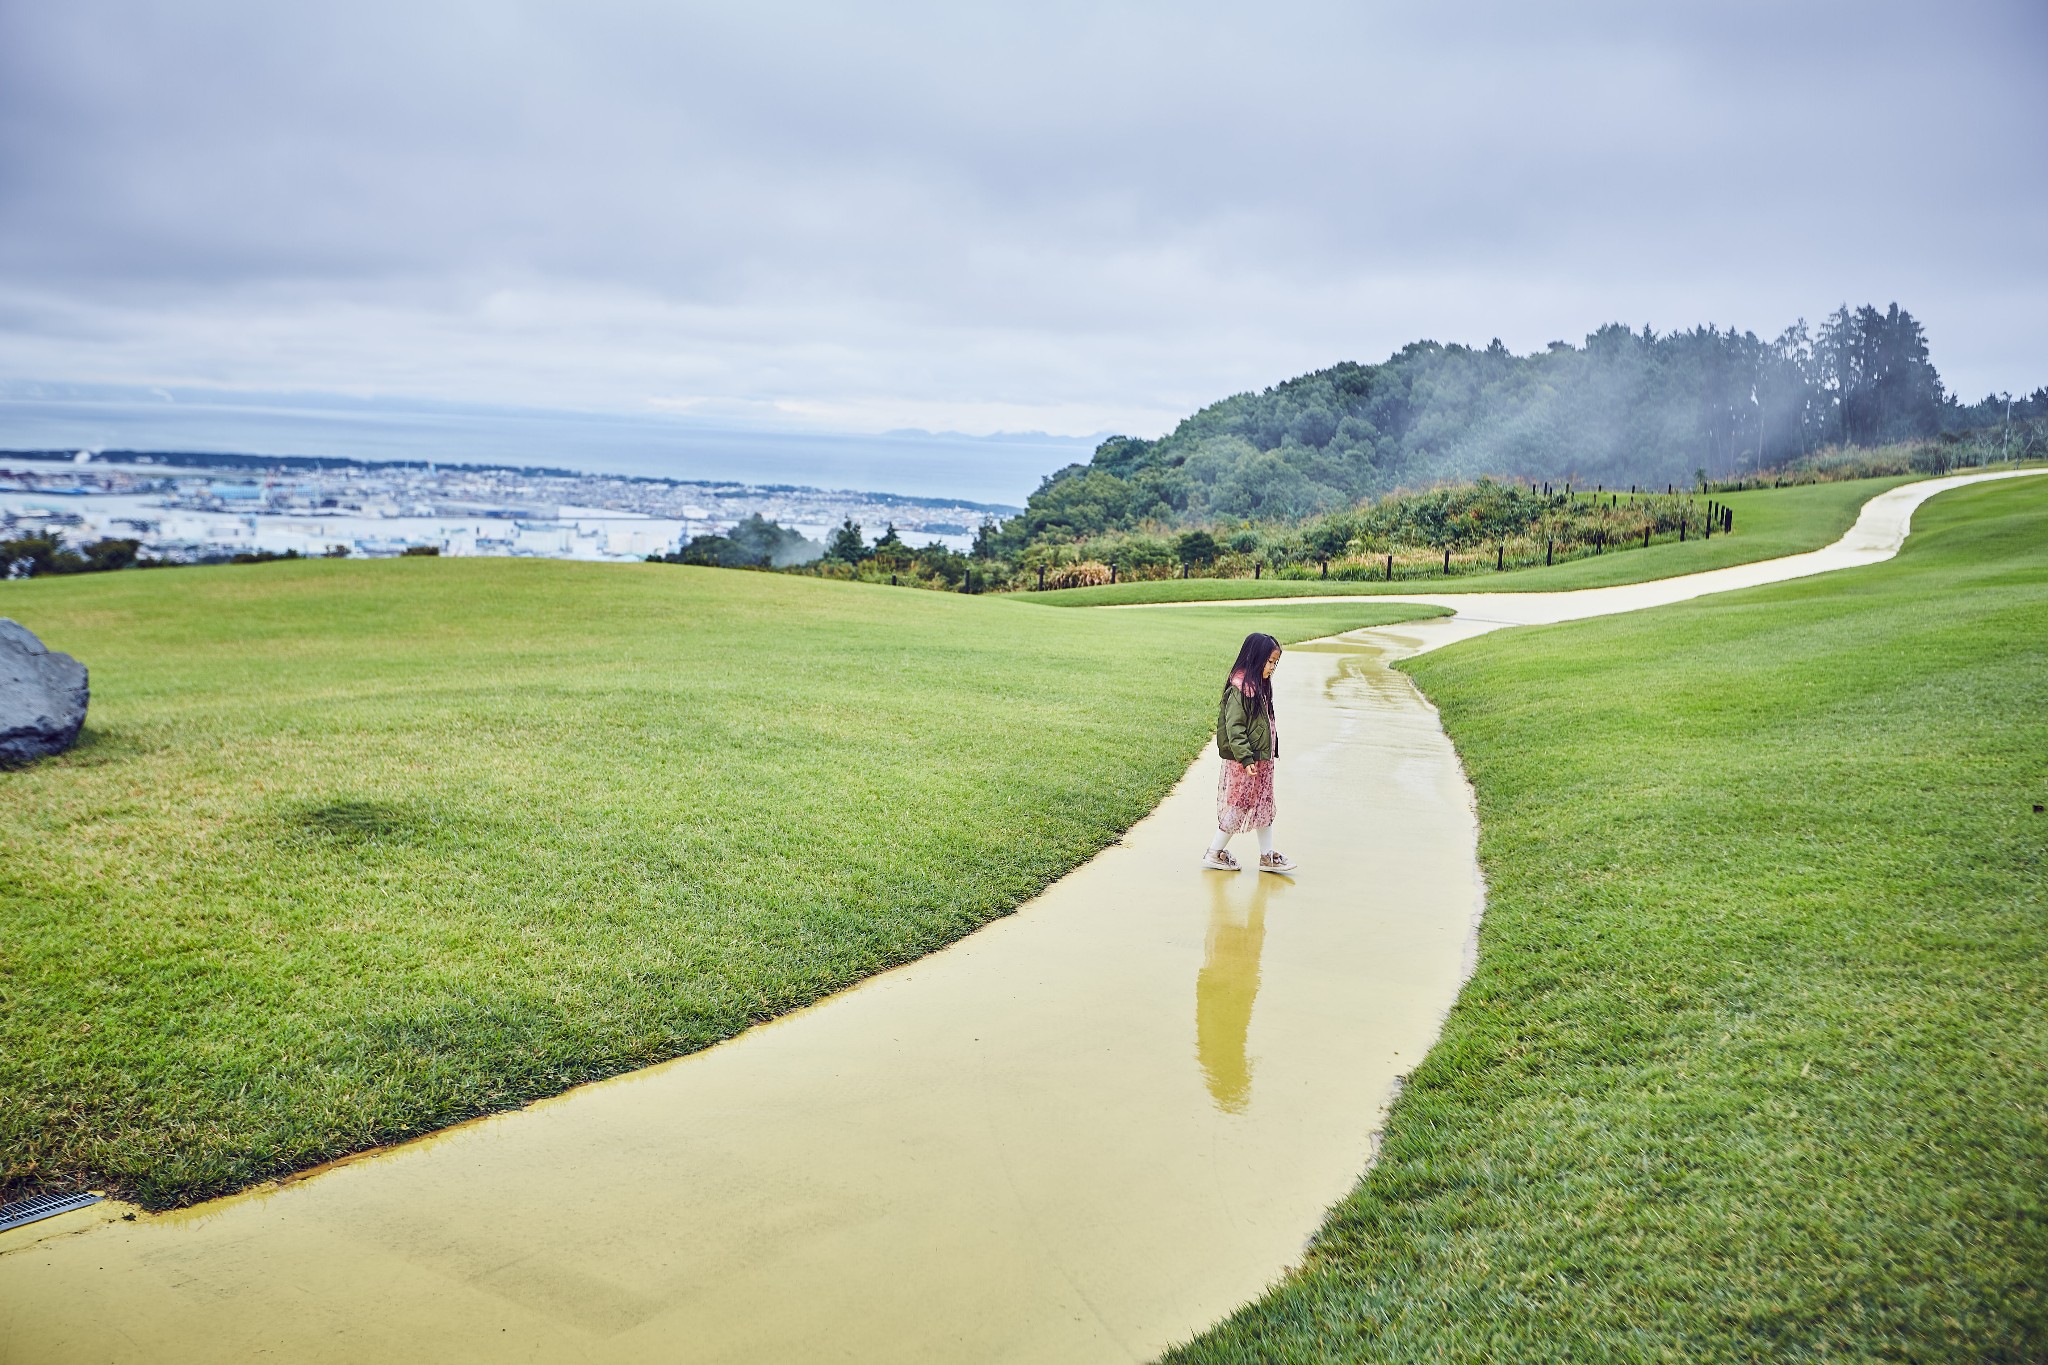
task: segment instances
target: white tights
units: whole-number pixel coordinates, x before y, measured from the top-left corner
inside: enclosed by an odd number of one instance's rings
[[[1256,829],[1261,856],[1269,854],[1273,851],[1273,841],[1272,826],[1268,825]],[[1221,852],[1233,836],[1219,829],[1217,834],[1210,847],[1212,852]]]

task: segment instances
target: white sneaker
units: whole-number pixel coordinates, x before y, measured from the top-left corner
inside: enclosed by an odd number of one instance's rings
[[[1277,850],[1260,856],[1259,867],[1261,871],[1282,874],[1291,874],[1297,870],[1299,865]]]
[[[1229,850],[1206,850],[1202,863],[1203,868],[1213,870],[1240,871],[1241,867]]]

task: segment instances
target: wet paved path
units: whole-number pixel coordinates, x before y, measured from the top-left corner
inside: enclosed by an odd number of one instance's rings
[[[1881,494],[1843,543],[1809,555],[1649,584],[1562,594],[1430,594],[1470,616],[1384,628],[1291,649],[1282,673],[1281,845],[1303,863],[1301,878],[1203,873],[1194,865],[1213,818],[1214,756],[1206,753],[1155,813],[1018,913],[943,951],[705,1052],[251,1194],[128,1223],[108,1204],[0,1235],[0,1362],[137,1361],[1144,1361],[1261,1292],[1357,1178],[1396,1080],[1421,1058],[1462,981],[1480,900],[1469,793],[1433,711],[1390,661],[1501,626],[1632,609],[1887,558],[1918,501],[1956,479]]]

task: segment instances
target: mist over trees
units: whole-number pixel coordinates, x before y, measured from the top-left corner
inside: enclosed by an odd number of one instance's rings
[[[1931,362],[1922,324],[1894,303],[1889,309],[1841,307],[1813,330],[1802,319],[1770,339],[1709,325],[1661,335],[1612,323],[1586,337],[1583,347],[1555,341],[1546,350],[1517,357],[1496,340],[1484,349],[1416,341],[1377,366],[1345,363],[1207,406],[1155,441],[1112,436],[1091,458],[1050,475],[1002,531],[1011,544],[1084,536],[1152,521],[1170,524],[1236,518],[1289,522],[1400,488],[1489,475],[1627,486],[1739,478],[1832,445],[1875,446],[1999,420],[2007,400],[1995,396],[1966,408],[1948,394]],[[2020,402],[2048,411],[2048,388]]]
[[[784,567],[809,562],[825,554],[825,547],[803,536],[800,532],[754,514],[744,519],[725,535],[702,535],[692,538],[679,552],[666,556],[650,556],[671,562],[711,567],[744,568]]]

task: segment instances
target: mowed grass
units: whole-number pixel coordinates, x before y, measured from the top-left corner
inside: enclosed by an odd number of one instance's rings
[[[1291,596],[1397,595],[1404,592],[1489,591],[1555,591],[1641,582],[1800,553],[1832,543],[1852,526],[1863,504],[1877,494],[1911,479],[1890,477],[1714,495],[1735,511],[1737,534],[1677,542],[1659,541],[1646,549],[1619,550],[1546,567],[1385,581],[1254,579],[1168,579],[1027,594],[1027,600],[1043,605],[1076,607],[1151,603],[1224,601]]]
[[[131,572],[4,584],[0,609],[90,665],[94,695],[85,739],[73,752],[0,777],[0,1144],[6,1192],[103,1185],[156,1208],[186,1202],[692,1050],[947,942],[1010,910],[1148,812],[1207,737],[1221,677],[1247,628],[1300,639],[1431,610],[1381,604],[1147,616],[1037,612],[1015,602],[710,570],[493,560],[400,560]]]
[[[1477,973],[1394,1110],[1378,1163],[1275,1292],[1169,1358],[1173,1362],[1898,1360],[2048,1360],[2048,815],[2048,521],[2048,478],[1948,492],[1920,511],[1903,555],[1890,563],[1646,613],[1493,636],[1411,664],[1460,749],[1477,790],[1489,900]]]

